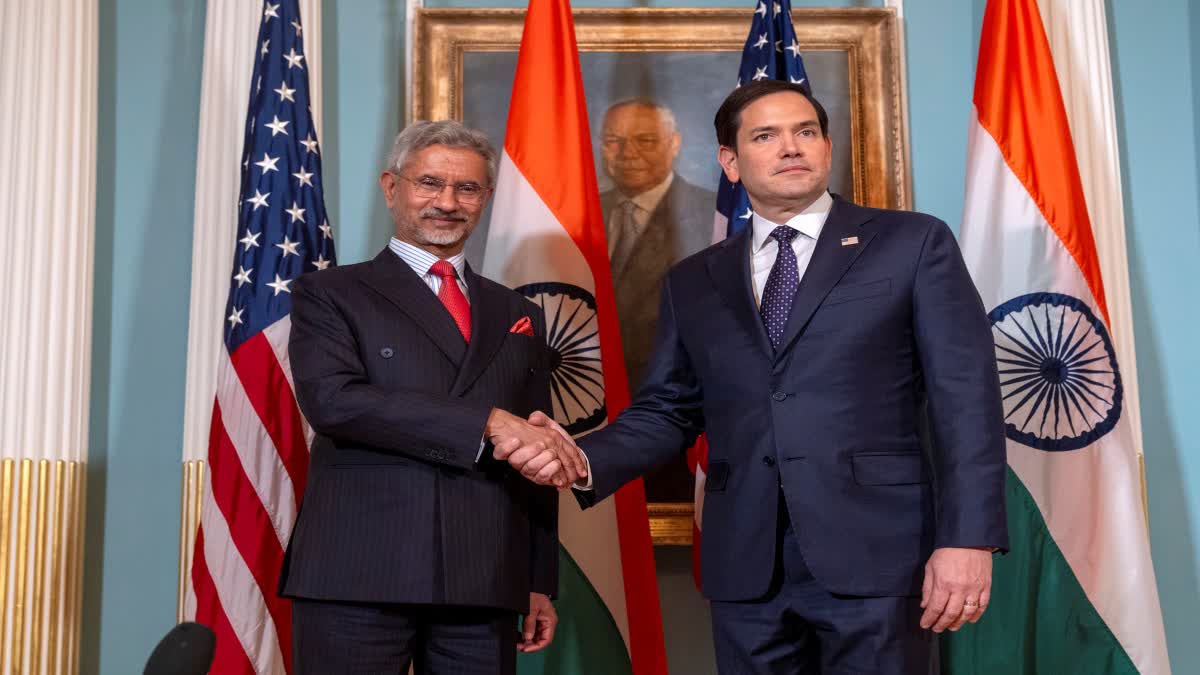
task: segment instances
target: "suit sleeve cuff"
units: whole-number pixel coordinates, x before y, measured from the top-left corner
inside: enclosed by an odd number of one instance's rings
[[[585,461],[587,472],[587,481],[585,485],[580,485],[577,483],[571,486],[574,490],[591,492],[594,488],[594,485],[590,462],[586,454],[580,449],[580,453],[583,457]]]

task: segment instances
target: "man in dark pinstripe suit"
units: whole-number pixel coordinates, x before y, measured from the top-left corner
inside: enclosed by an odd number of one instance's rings
[[[281,573],[280,593],[292,599],[295,673],[404,673],[412,663],[418,673],[488,675],[514,672],[516,651],[537,651],[551,642],[557,619],[550,601],[557,587],[557,494],[553,487],[537,487],[490,454],[488,444],[501,444],[534,459],[529,471],[572,481],[582,473],[582,462],[557,435],[524,421],[534,410],[550,408],[549,376],[556,355],[545,345],[543,312],[519,294],[475,274],[464,262],[463,248],[494,186],[496,153],[484,135],[453,122],[421,122],[399,134],[379,183],[396,224],[396,237],[374,260],[301,277],[294,285],[290,355],[299,405],[315,431],[308,484]]]

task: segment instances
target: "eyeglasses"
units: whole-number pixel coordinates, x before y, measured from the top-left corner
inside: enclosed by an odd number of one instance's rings
[[[632,144],[638,151],[653,151],[657,149],[663,140],[659,135],[643,134],[629,138],[612,135],[603,137],[601,142],[605,149],[615,153],[622,152],[627,145]]]
[[[428,176],[422,176],[416,179],[397,173],[396,175],[411,183],[417,196],[423,198],[434,198],[442,194],[448,184],[443,180]],[[490,190],[474,182],[453,184],[452,188],[456,199],[465,204],[479,204]]]

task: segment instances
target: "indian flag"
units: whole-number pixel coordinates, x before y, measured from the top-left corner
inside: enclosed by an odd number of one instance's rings
[[[989,0],[983,24],[971,119],[962,247],[992,321],[1006,417],[1008,465],[1007,500],[1012,553],[997,559],[990,607],[980,623],[950,637],[943,645],[943,669],[951,674],[1014,673],[1170,673],[1143,506],[1134,428],[1126,398],[1128,385],[1118,363],[1097,249],[1051,51],[1035,0]]]
[[[546,310],[549,342],[563,357],[553,376],[553,417],[575,436],[601,428],[629,402],[585,102],[571,11],[567,0],[532,0],[529,4],[519,56],[484,261],[484,274],[521,292]],[[585,513],[571,497],[560,500],[560,596],[555,605],[561,619],[554,643],[542,653],[520,657],[519,670],[524,674],[663,675],[667,673],[657,586],[644,491],[639,480]]]

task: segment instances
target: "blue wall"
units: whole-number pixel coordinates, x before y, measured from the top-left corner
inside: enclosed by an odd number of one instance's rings
[[[1137,356],[1153,550],[1172,664],[1179,673],[1192,671],[1200,660],[1200,641],[1196,640],[1200,598],[1200,361],[1195,347],[1200,340],[1200,283],[1196,275],[1200,254],[1200,206],[1197,188],[1200,151],[1196,132],[1200,108],[1200,8],[1183,0],[1149,3],[1115,0],[1110,3],[1110,30],[1116,88]]]
[[[393,137],[404,122],[404,3],[393,0],[358,0],[352,3],[325,1],[323,14],[324,134],[322,141],[324,166],[331,178],[326,197],[331,225],[336,229],[339,262],[355,262],[370,258],[384,246],[392,230],[390,217],[380,196],[377,179]]]
[[[195,166],[205,5],[188,0],[102,0],[100,4],[98,159],[93,360],[85,558],[82,673],[138,673],[154,644],[174,623],[180,497],[181,457]],[[70,179],[73,169],[64,166],[64,179]]]
[[[84,673],[135,672],[175,615],[180,466],[195,153],[203,45],[204,5],[188,0],[102,0],[95,314],[83,657]],[[1200,262],[1200,153],[1195,132],[1200,116],[1200,13],[1185,0],[1110,0],[1110,28],[1116,85],[1154,552],[1171,653],[1178,672],[1200,660],[1200,643],[1192,636],[1200,602],[1200,358],[1192,347],[1200,338],[1200,316],[1194,312],[1200,287],[1193,272]],[[363,260],[381,247],[391,229],[374,183],[380,161],[403,118],[403,4],[395,0],[359,0],[324,4],[324,151],[328,205],[343,263]],[[983,0],[910,0],[905,8],[915,206],[957,224],[962,208],[966,133]],[[705,632],[689,589],[685,551],[660,551],[663,593],[679,611],[668,610],[668,634],[675,645]],[[672,671],[702,674],[705,649],[671,647]],[[577,6],[695,6],[730,2],[594,0]],[[518,0],[438,0],[430,6],[521,6]],[[877,6],[882,2],[793,2],[797,5]]]

